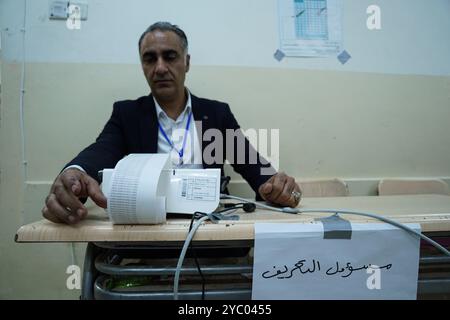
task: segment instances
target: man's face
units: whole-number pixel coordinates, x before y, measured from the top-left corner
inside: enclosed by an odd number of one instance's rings
[[[144,74],[155,98],[163,101],[172,100],[184,95],[184,87],[185,75],[189,68],[189,61],[190,57],[183,49],[181,45],[181,39],[174,32],[156,30],[147,34],[141,43],[140,54],[141,62]]]

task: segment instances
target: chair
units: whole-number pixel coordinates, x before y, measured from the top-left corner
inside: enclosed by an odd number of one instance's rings
[[[396,195],[419,194],[437,194],[450,195],[450,191],[449,186],[446,182],[440,179],[382,179],[378,185],[378,193],[380,196],[385,195]]]
[[[347,184],[343,181],[335,178],[336,179],[320,180],[308,180],[298,181],[299,184],[302,191],[302,197],[333,197],[348,196],[349,192]]]

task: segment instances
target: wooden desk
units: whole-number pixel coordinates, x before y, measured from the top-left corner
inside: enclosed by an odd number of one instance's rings
[[[103,209],[97,207],[89,208],[89,214],[87,219],[74,226],[53,223],[47,220],[43,220],[23,226],[18,231],[16,235],[16,242],[118,242],[185,241],[190,219],[168,219],[166,223],[161,225],[112,225]],[[331,208],[357,210],[379,214],[404,223],[420,223],[423,232],[450,231],[450,196],[440,195],[410,195],[406,196],[337,197],[333,198],[303,198],[300,209]],[[311,222],[316,218],[331,215],[327,213],[308,213],[295,215],[258,209],[252,214],[239,211],[240,221],[221,221],[217,224],[208,222],[199,228],[195,236],[194,240],[254,240],[254,222],[291,222],[304,223]],[[357,222],[379,222],[369,218],[352,215],[342,215],[346,219]]]
[[[82,297],[86,299],[111,297],[119,299],[132,298],[170,299],[170,291],[144,296],[140,293],[133,296],[120,294],[113,296],[100,287],[107,275],[119,275],[118,271],[114,271],[114,266],[105,266],[104,260],[99,260],[106,251],[113,249],[114,253],[135,250],[142,252],[154,249],[154,244],[158,244],[158,250],[166,249],[173,243],[177,248],[185,240],[189,227],[190,219],[168,219],[166,223],[161,225],[112,225],[103,209],[91,206],[87,219],[74,226],[58,224],[43,220],[23,226],[16,233],[16,242],[89,242],[84,267]],[[423,232],[431,235],[448,236],[450,232],[450,196],[438,195],[409,195],[404,196],[341,197],[331,198],[306,198],[302,200],[301,208],[306,209],[345,209],[379,214],[403,223],[420,223]],[[240,221],[221,221],[216,224],[207,222],[198,229],[194,239],[197,244],[210,244],[243,242],[248,247],[253,246],[254,234],[254,222],[285,222],[308,223],[319,217],[329,216],[330,213],[289,214],[257,209],[255,213],[238,212]],[[450,276],[446,278],[419,280],[419,292],[431,293],[436,292],[450,292]],[[208,291],[208,298],[235,298],[244,299],[251,296],[251,287],[232,291],[230,295],[222,295],[221,291]],[[369,218],[344,214],[344,218],[354,222],[380,222]],[[232,272],[249,273],[252,269],[252,261],[240,268],[234,268]],[[155,273],[147,268],[130,273],[148,275]],[[185,298],[199,298],[198,289],[196,295],[186,293]],[[421,262],[430,265],[429,257],[421,257]],[[166,274],[173,275],[173,268],[166,268]],[[184,272],[196,273],[195,268],[187,268]],[[441,264],[444,257],[436,257]],[[446,268],[447,274],[449,261],[445,260]]]

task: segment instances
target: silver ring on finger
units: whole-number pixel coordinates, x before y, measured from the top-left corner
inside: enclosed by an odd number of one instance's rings
[[[296,204],[298,204],[300,202],[302,194],[301,192],[297,191],[295,191],[295,190],[291,192],[291,194],[294,199]]]

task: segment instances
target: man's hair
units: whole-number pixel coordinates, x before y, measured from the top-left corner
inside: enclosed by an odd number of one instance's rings
[[[147,28],[141,36],[138,43],[138,48],[140,52],[141,44],[145,36],[149,33],[157,30],[162,31],[170,31],[175,33],[179,37],[181,41],[181,45],[184,51],[187,52],[188,50],[188,41],[185,32],[180,28],[176,25],[170,24],[172,23],[160,21],[153,24]]]

